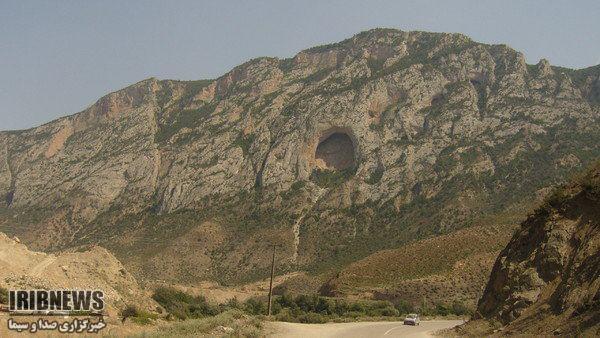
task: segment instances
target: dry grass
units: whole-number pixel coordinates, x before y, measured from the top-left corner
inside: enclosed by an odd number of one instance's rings
[[[473,310],[482,293],[494,262],[500,250],[506,245],[513,231],[513,226],[497,226],[495,227],[472,227],[449,234],[415,242],[397,249],[381,251],[349,265],[341,271],[335,281],[335,290],[344,295],[357,295],[363,297],[370,294],[376,298],[397,301],[405,301],[419,306],[425,303],[430,307],[439,302],[448,304],[458,300]]]
[[[415,242],[397,249],[381,251],[371,255],[346,267],[340,274],[339,281],[343,286],[356,288],[379,287],[393,287],[402,281],[447,273],[451,272],[460,260],[482,254],[495,253],[505,246],[510,238],[512,231],[510,226],[492,228],[476,227],[465,229],[449,234]]]

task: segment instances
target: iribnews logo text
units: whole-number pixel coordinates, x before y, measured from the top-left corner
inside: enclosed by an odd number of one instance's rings
[[[103,311],[105,306],[104,297],[104,292],[100,290],[9,290],[9,312],[60,312],[60,313],[77,311],[99,313]]]

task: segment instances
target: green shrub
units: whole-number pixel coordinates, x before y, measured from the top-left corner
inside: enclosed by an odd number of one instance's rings
[[[392,306],[391,305],[383,308],[379,308],[371,309],[366,313],[370,316],[376,317],[383,316],[390,317],[394,316],[398,316],[400,315],[399,311]]]
[[[345,313],[343,317],[352,318],[356,319],[357,318],[364,316],[365,314],[361,312],[354,311],[350,311],[346,313]]]
[[[9,293],[7,289],[3,287],[0,287],[0,304],[8,304],[9,300]]]
[[[370,175],[365,181],[368,184],[372,185],[377,183],[380,182],[384,172],[383,168],[379,167],[377,167]]]
[[[298,321],[301,323],[325,323],[327,322],[327,318],[320,314],[312,312],[308,312],[303,314],[298,317]]]
[[[278,312],[275,316],[276,321],[291,322],[295,322],[295,319],[293,315],[291,310],[288,308],[283,308],[282,310]]]
[[[339,300],[335,302],[335,307],[334,305],[333,313],[339,316],[343,316],[350,312],[350,304],[348,304],[348,302],[343,300]]]
[[[277,298],[276,301],[278,303],[284,308],[296,308],[297,306],[292,296],[286,293],[284,293],[284,294]]]
[[[244,154],[244,155],[248,155],[249,153],[250,148],[256,138],[254,134],[242,135],[240,134],[233,143],[233,145],[241,148]]]
[[[459,301],[454,301],[451,305],[444,303],[436,303],[434,307],[432,308],[423,304],[419,310],[420,311],[408,311],[411,312],[419,312],[425,316],[440,316],[457,315],[462,316],[468,314],[472,312],[465,304]]]
[[[366,310],[363,304],[358,302],[350,305],[350,311],[358,312],[361,313],[365,313],[366,311]]]
[[[289,190],[285,191],[280,194],[284,200],[288,200],[298,195],[307,183],[304,181],[296,181],[290,186]]]
[[[172,288],[160,287],[155,290],[152,298],[165,308],[167,312],[179,319],[195,318],[199,318],[216,315],[220,312],[219,308],[208,303],[204,297],[200,296],[193,296],[178,290]]]
[[[149,338],[150,337],[181,337],[214,336],[214,330],[220,326],[231,327],[235,331],[226,337],[259,337],[264,336],[261,332],[262,323],[256,318],[245,316],[243,312],[239,310],[229,310],[215,316],[195,319],[191,319],[174,323],[170,325],[160,326],[151,331],[140,333],[131,337]]]
[[[299,295],[295,298],[295,302],[296,304],[302,311],[307,312],[316,312],[317,304],[319,301],[319,296],[315,294],[316,295]]]
[[[227,301],[226,306],[227,307],[230,309],[242,309],[242,305],[237,298],[238,297],[233,297]]]
[[[449,315],[451,311],[450,312],[450,308],[447,305],[442,303],[438,303],[437,305],[436,303],[435,314],[445,316]]]
[[[556,208],[558,207],[567,200],[568,196],[566,193],[565,188],[561,186],[554,188],[552,192],[546,198],[543,204],[547,207],[551,207]]]
[[[369,125],[369,129],[373,131],[381,131],[383,129],[383,125],[382,124],[372,123]]]
[[[126,319],[130,318],[132,322],[142,325],[152,324],[151,323],[158,318],[158,315],[142,310],[138,309],[135,305],[128,305],[121,311],[120,315],[122,318],[122,322],[125,322]]]
[[[600,198],[600,160],[597,160],[590,165],[589,165],[587,169],[581,174],[574,179],[581,185],[583,189],[590,198],[595,199]]]
[[[454,301],[451,308],[452,313],[459,316],[468,314],[471,312],[464,303],[463,303],[459,301]]]
[[[405,314],[414,313],[415,311],[414,306],[406,301],[402,300],[400,300],[395,306],[397,310],[398,310],[400,314]]]
[[[292,322],[317,323],[333,320],[342,320],[342,318],[379,317],[390,317],[399,316],[400,312],[389,301],[380,301],[364,300],[351,302],[346,300],[320,296],[315,294],[311,295],[298,295],[294,297],[284,294],[274,299],[273,313],[277,320]]]
[[[316,169],[311,174],[310,179],[318,185],[323,188],[331,188],[336,187],[347,181],[355,174],[356,168],[350,168],[342,170],[336,171]]]
[[[138,308],[134,305],[128,305],[121,311],[120,315],[122,318],[123,323],[127,318],[134,317],[138,316],[139,312]]]
[[[140,325],[147,325],[152,323],[158,318],[157,314],[150,313],[146,311],[140,310],[139,310],[136,316],[132,316],[131,319],[134,323],[136,323]]]
[[[247,313],[255,315],[266,314],[267,312],[267,308],[266,303],[256,298],[248,298],[244,303],[243,308]]]

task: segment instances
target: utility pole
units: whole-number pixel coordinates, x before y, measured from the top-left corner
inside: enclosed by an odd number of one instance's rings
[[[275,254],[275,250],[276,246],[274,244],[273,246],[272,261],[271,268],[270,281],[268,299],[268,314],[269,318],[271,316],[272,308],[272,292],[273,284],[274,272]]]

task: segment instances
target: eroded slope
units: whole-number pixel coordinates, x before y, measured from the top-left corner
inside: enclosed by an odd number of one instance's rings
[[[496,260],[488,285],[478,305],[478,317],[498,323],[505,328],[501,331],[506,334],[517,333],[544,334],[556,333],[571,336],[578,333],[596,335],[600,333],[600,161],[587,172],[574,178],[570,183],[554,191],[540,208],[526,220]],[[470,326],[477,326],[477,321]]]

